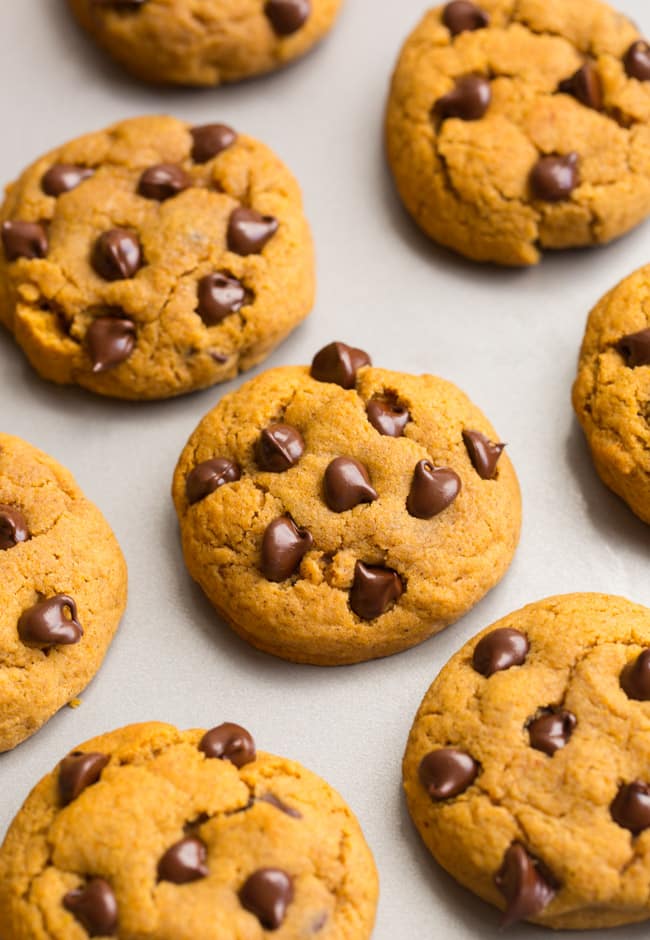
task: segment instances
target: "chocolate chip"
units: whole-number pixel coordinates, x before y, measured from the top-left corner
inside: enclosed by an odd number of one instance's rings
[[[31,537],[26,520],[22,512],[14,507],[0,503],[0,550],[7,550],[17,545],[18,543],[28,541]]]
[[[17,221],[5,221],[2,225],[2,241],[7,261],[12,262],[22,258],[29,259],[41,259],[46,256],[49,248],[47,233],[43,224],[16,220]]]
[[[534,197],[547,202],[559,202],[568,200],[574,190],[579,184],[578,166],[579,158],[577,153],[573,152],[566,155],[550,155],[541,157],[531,171],[530,182]]]
[[[287,36],[293,34],[303,26],[311,14],[311,0],[266,0],[264,11],[275,33],[280,36]]]
[[[488,678],[497,672],[503,671],[515,666],[521,665],[525,662],[530,646],[528,639],[522,632],[509,628],[499,628],[488,633],[479,641],[474,650],[472,660],[473,669]]]
[[[482,479],[489,480],[495,477],[497,469],[497,465],[503,451],[507,445],[503,443],[494,443],[485,435],[479,431],[465,430],[462,435],[468,455],[474,468]]]
[[[180,885],[193,882],[208,876],[209,872],[206,862],[207,858],[206,846],[198,839],[194,837],[188,837],[177,842],[164,853],[159,862],[157,872],[159,881],[165,881]]]
[[[557,888],[552,882],[550,876],[544,871],[538,859],[533,856],[518,842],[513,842],[506,851],[501,867],[495,876],[495,884],[506,900],[506,910],[501,922],[501,927],[507,927],[522,920],[535,916],[547,907],[557,893]]]
[[[102,937],[115,935],[118,923],[118,911],[116,898],[109,883],[103,879],[96,878],[88,882],[85,887],[81,887],[66,894],[63,899],[63,905],[85,929],[90,937]]]
[[[527,727],[531,747],[541,751],[550,756],[566,746],[577,724],[577,720],[574,714],[565,710],[549,711],[530,722]]]
[[[129,230],[117,228],[102,233],[95,242],[91,258],[92,265],[97,274],[106,280],[113,281],[132,278],[143,264],[143,256],[141,246],[137,236]]]
[[[617,350],[625,359],[628,366],[634,368],[639,366],[650,365],[650,327],[635,333],[622,337],[616,345]]]
[[[443,11],[442,20],[453,36],[466,31],[473,31],[487,27],[489,23],[489,16],[473,3],[462,0],[455,0],[446,5]]]
[[[472,121],[480,119],[484,116],[491,102],[491,83],[485,78],[474,74],[457,78],[453,89],[437,100],[434,106],[434,114],[441,119],[452,118],[457,118],[467,121]]]
[[[145,198],[162,202],[177,195],[192,185],[192,179],[181,167],[174,164],[159,164],[150,167],[142,173],[138,185],[138,193]]]
[[[367,403],[367,416],[372,426],[382,435],[394,437],[402,436],[405,428],[411,418],[407,409],[401,406],[382,399],[373,399]]]
[[[650,827],[650,786],[646,783],[638,780],[632,783],[620,786],[617,794],[610,807],[611,816],[618,825],[632,832],[635,836]]]
[[[257,917],[264,929],[269,930],[275,930],[281,926],[285,918],[287,910],[294,897],[293,883],[290,875],[279,869],[266,868],[255,871],[246,881],[240,890],[239,897],[242,906]]]
[[[76,603],[70,596],[63,594],[58,594],[37,603],[22,613],[18,621],[18,633],[23,643],[38,646],[69,645],[78,643],[81,639],[84,631],[77,619],[78,615]],[[66,609],[70,614],[70,618],[65,615]]]
[[[238,481],[241,477],[241,469],[235,462],[227,458],[213,458],[197,465],[188,475],[186,479],[186,496],[190,504],[195,504],[209,495],[225,484]]]
[[[236,132],[227,125],[219,123],[214,123],[195,127],[190,130],[193,141],[191,156],[194,161],[201,164],[205,163],[233,145],[237,138]]]
[[[478,763],[468,754],[464,751],[452,748],[442,748],[426,755],[422,760],[419,767],[419,778],[422,785],[432,799],[438,801],[452,798],[464,792],[473,783],[480,769]]]
[[[247,300],[247,293],[242,283],[236,278],[220,271],[201,278],[198,284],[198,304],[197,311],[206,325],[210,326],[218,324],[228,316],[239,311]]]
[[[67,805],[77,798],[86,788],[96,783],[100,778],[103,770],[110,761],[110,756],[100,753],[75,751],[62,760],[59,770],[58,781],[59,796],[62,804]]]
[[[305,448],[304,439],[298,430],[288,425],[279,423],[274,424],[263,430],[257,442],[255,452],[257,465],[264,471],[278,473],[284,472],[296,465],[302,456]]]
[[[255,743],[250,733],[242,727],[233,723],[224,723],[206,732],[199,744],[199,750],[204,753],[206,757],[227,760],[238,768],[254,761],[256,757]]]
[[[349,601],[351,609],[361,618],[365,620],[372,620],[383,614],[397,602],[403,593],[404,587],[402,581],[397,572],[389,568],[367,565],[358,560],[355,566],[353,583],[350,592]]]
[[[277,231],[279,226],[277,219],[269,215],[263,215],[254,209],[240,208],[234,210],[230,217],[227,234],[227,242],[229,250],[239,255],[244,256],[261,253],[264,247]]]
[[[55,164],[42,176],[41,185],[44,193],[53,197],[57,197],[74,189],[85,180],[94,175],[94,170],[87,167],[71,164]]]
[[[631,77],[643,81],[650,81],[650,47],[646,41],[642,40],[638,40],[631,45],[626,52],[623,59],[626,73]]]
[[[134,350],[136,341],[136,330],[135,325],[130,319],[114,317],[99,317],[91,322],[86,333],[84,343],[86,351],[92,363],[92,373],[101,373],[114,368],[129,358]]]
[[[290,817],[297,819],[303,819],[302,814],[294,808],[290,807],[276,796],[270,793],[267,793],[259,798],[261,802],[264,802],[272,806]]]
[[[620,681],[621,687],[630,699],[641,701],[650,701],[650,649],[642,652],[633,663],[629,663],[624,669],[621,674]]]
[[[333,342],[319,351],[313,359],[310,373],[312,377],[318,381],[335,383],[346,389],[351,389],[355,387],[358,369],[371,365],[371,360],[367,353],[360,349],[351,347],[341,342]]]
[[[338,513],[350,510],[360,504],[373,502],[378,498],[378,494],[372,486],[367,469],[355,459],[346,457],[339,457],[330,462],[325,472],[324,479],[324,494],[326,503],[331,510]]]
[[[269,581],[280,583],[292,576],[299,566],[305,554],[312,548],[313,538],[310,532],[304,528],[298,528],[288,516],[282,516],[273,521],[267,528],[263,537],[261,553],[261,571]]]
[[[593,63],[587,62],[571,76],[559,83],[558,91],[573,96],[584,105],[595,110],[603,110],[603,94],[601,80],[597,69]]]
[[[430,519],[442,512],[456,499],[461,489],[461,479],[453,470],[446,468],[435,468],[431,462],[426,460],[420,460],[416,466],[407,501],[407,509],[410,515],[420,519]]]

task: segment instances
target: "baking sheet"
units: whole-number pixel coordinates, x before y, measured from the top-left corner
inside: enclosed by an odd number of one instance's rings
[[[301,182],[317,245],[320,286],[314,314],[265,364],[309,363],[315,351],[334,338],[368,349],[377,365],[412,372],[432,371],[457,383],[484,409],[508,447],[523,486],[524,530],[516,559],[506,579],[462,621],[420,647],[384,661],[336,669],[295,666],[255,652],[226,629],[185,572],[169,490],[175,461],[198,420],[223,394],[246,379],[174,401],[143,405],[113,402],[43,382],[33,373],[9,335],[0,335],[1,430],[24,437],[69,466],[87,495],[101,506],[121,542],[131,571],[129,612],[103,666],[76,710],[64,709],[36,736],[0,759],[0,835],[4,831],[33,784],[69,750],[91,736],[133,721],[161,719],[189,728],[233,720],[250,728],[261,748],[299,760],[339,789],[359,816],[381,872],[381,898],[374,940],[497,938],[497,913],[455,884],[430,859],[411,826],[400,792],[400,761],[411,721],[425,690],[446,660],[475,632],[519,606],[554,593],[595,590],[621,594],[650,606],[649,530],[598,481],[570,407],[570,388],[587,312],[604,291],[650,258],[649,224],[607,248],[548,256],[536,270],[512,271],[475,266],[431,245],[412,225],[396,201],[382,155],[381,124],[388,79],[401,42],[425,9],[424,0],[348,0],[335,32],[313,54],[280,74],[229,88],[202,91],[150,89],[126,78],[76,28],[62,0],[1,0],[0,5],[1,116],[0,181],[10,181],[36,156],[69,138],[132,115],[169,112],[196,124],[222,120],[269,143],[289,165]],[[644,0],[619,0],[618,5],[650,34],[650,12]],[[510,937],[548,938],[548,931],[520,925]],[[647,925],[609,933],[630,940],[647,936]]]

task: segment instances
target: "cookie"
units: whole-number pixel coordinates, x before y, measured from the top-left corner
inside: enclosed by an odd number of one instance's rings
[[[577,377],[573,389],[573,405],[588,441],[596,468],[604,483],[620,496],[643,521],[650,524],[650,305],[647,300],[650,293],[650,266],[646,266],[624,280],[601,300],[590,314],[581,351]]]
[[[650,917],[650,734],[650,610],[621,598],[598,594],[575,594],[545,599],[507,616],[472,639],[445,666],[425,696],[412,729],[404,760],[404,783],[409,810],[423,840],[438,862],[460,883],[504,911],[502,926],[525,920],[559,929],[589,929],[642,921]]]
[[[366,352],[335,342],[318,352],[311,367],[273,368],[224,398],[200,423],[183,451],[175,473],[173,489],[187,567],[223,618],[244,638],[262,650],[292,661],[328,665],[357,662],[394,653],[419,643],[458,619],[500,580],[512,559],[520,529],[520,492],[514,470],[486,416],[453,384],[431,375],[413,376],[372,367]]]
[[[119,545],[101,513],[80,491],[70,473],[50,457],[16,437],[0,433],[0,599],[3,612],[0,623],[0,751],[9,750],[38,730],[47,720],[83,690],[97,672],[117,628],[126,604],[127,570]]]
[[[226,0],[204,0],[197,6],[195,0],[69,0],[70,7],[80,23],[100,45],[134,76],[147,82],[207,86],[236,81],[274,70],[303,55],[331,29],[342,0],[240,0],[235,4]]]
[[[434,240],[474,260],[516,266],[538,263],[542,249],[561,249],[609,242],[638,224],[650,211],[650,49],[629,19],[598,0],[455,0],[430,10],[404,44],[392,82],[386,120],[388,157],[402,201],[419,226]]]
[[[228,380],[261,361],[311,311],[314,295],[314,260],[310,232],[303,213],[299,187],[287,169],[264,145],[219,123],[192,127],[170,117],[144,117],[125,121],[62,146],[35,162],[9,189],[0,214],[0,319],[12,332],[41,376],[59,383],[75,383],[103,395],[129,399],[162,399]]]
[[[88,936],[174,940],[257,940],[271,933],[279,940],[369,940],[373,926],[378,891],[375,864],[357,821],[345,802],[325,781],[291,760],[258,752],[249,731],[228,722],[208,731],[180,731],[164,723],[148,723],[130,726],[91,740],[69,755],[35,787],[15,819],[0,850],[0,934],[14,940],[81,940]]]

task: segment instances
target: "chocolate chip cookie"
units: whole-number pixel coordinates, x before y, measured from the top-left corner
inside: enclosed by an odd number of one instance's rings
[[[429,11],[405,43],[392,82],[386,122],[388,157],[401,198],[415,220],[430,238],[472,259],[508,265],[530,265],[539,261],[541,250],[607,243],[639,223],[650,211],[650,48],[630,21],[600,0],[454,0]]]
[[[262,360],[310,311],[314,295],[314,260],[310,232],[303,213],[299,187],[287,169],[264,145],[220,123],[191,126],[170,117],[143,117],[123,122],[75,140],[39,159],[10,187],[0,214],[0,319],[13,333],[39,374],[58,383],[76,383],[101,394],[128,399],[164,398],[225,381]]]
[[[205,86],[231,82],[277,69],[304,54],[329,31],[338,12],[341,0],[240,0],[235,4],[226,0],[203,0],[197,5],[196,0],[69,0],[70,6],[80,23],[107,52],[137,78],[150,82]]]
[[[590,314],[581,351],[577,377],[573,390],[573,404],[588,441],[596,468],[604,483],[622,498],[643,521],[650,524],[650,301],[650,266],[646,266],[624,280],[601,300]]]
[[[7,751],[38,730],[51,716],[83,690],[99,668],[126,606],[127,569],[115,536],[97,508],[84,497],[69,472],[50,457],[16,437],[0,434],[0,595],[3,613],[0,622],[0,751]]]
[[[560,929],[586,929],[632,923],[650,918],[650,734],[650,610],[621,598],[598,594],[576,594],[546,599],[509,615],[468,642],[444,668],[427,693],[412,728],[404,760],[404,783],[410,813],[423,839],[438,862],[462,884],[504,911],[503,926],[525,920]]]
[[[12,940],[79,940],[86,937],[155,938],[159,940],[256,940],[271,933],[280,940],[314,937],[335,940],[368,940],[372,930],[378,893],[376,867],[357,820],[339,795],[323,780],[291,760],[257,752],[249,731],[229,722],[207,731],[182,731],[162,723],[131,725],[88,742],[64,758],[34,789],[14,821],[0,851],[0,934]]]
[[[184,449],[176,470],[173,488],[187,566],[220,614],[240,635],[262,650],[293,661],[327,665],[350,663],[392,654],[424,640],[459,618],[500,580],[512,559],[520,529],[520,495],[516,476],[502,444],[484,415],[454,385],[432,375],[412,376],[372,367],[367,353],[336,341],[319,352],[310,367],[285,367],[266,372],[223,399],[201,422]]]

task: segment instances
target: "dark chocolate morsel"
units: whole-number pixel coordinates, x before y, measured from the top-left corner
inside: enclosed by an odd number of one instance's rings
[[[213,458],[197,465],[188,475],[186,479],[186,493],[189,504],[195,504],[209,495],[225,484],[238,481],[241,477],[241,469],[235,462],[227,458]]]
[[[302,813],[296,809],[289,806],[272,793],[267,793],[260,797],[259,800],[272,806],[292,818],[298,819],[302,819]]]
[[[630,699],[641,701],[650,701],[650,649],[646,649],[640,654],[635,661],[630,663],[623,669],[620,679],[620,683],[623,690]]]
[[[275,33],[280,36],[287,36],[296,32],[305,24],[311,13],[311,0],[267,0],[264,7],[264,11]]]
[[[419,778],[422,785],[433,801],[439,801],[456,797],[465,791],[474,781],[479,771],[479,765],[471,756],[464,751],[453,748],[442,748],[429,753],[422,760],[419,767]]]
[[[370,621],[377,618],[387,611],[399,600],[404,590],[403,582],[397,572],[390,568],[367,565],[358,560],[355,566],[353,583],[350,591],[349,600],[350,606],[354,613],[362,619]]]
[[[26,520],[22,512],[16,508],[5,504],[0,504],[0,550],[7,550],[17,545],[18,543],[27,541],[31,538],[31,534],[28,528]]]
[[[485,480],[493,479],[497,470],[497,465],[506,444],[493,442],[481,432],[473,430],[465,430],[462,435],[468,455],[474,468],[481,478]]]
[[[335,383],[346,389],[351,389],[355,387],[358,369],[371,365],[371,360],[367,353],[360,349],[351,347],[341,342],[333,342],[319,351],[313,359],[310,373],[312,377],[318,381]]]
[[[204,753],[206,757],[227,760],[238,768],[254,761],[256,757],[256,747],[252,736],[247,730],[237,724],[226,722],[205,733],[199,744],[199,750]]]
[[[40,601],[22,613],[18,621],[18,633],[23,643],[42,647],[58,645],[70,645],[78,643],[83,635],[83,629],[78,620],[77,605],[71,596],[59,594]],[[66,609],[70,614],[70,618],[65,615]]]
[[[453,36],[465,31],[473,31],[487,27],[489,23],[489,16],[473,3],[466,0],[454,0],[444,7],[442,18],[444,24],[449,30]]]
[[[573,192],[579,184],[579,177],[578,170],[579,158],[577,153],[573,152],[565,155],[549,155],[540,157],[531,172],[530,179],[531,188],[535,198],[547,202],[560,202],[568,200]]]
[[[623,60],[626,73],[631,77],[643,81],[650,81],[650,46],[645,40],[638,40],[631,45],[626,52]]]
[[[411,516],[421,519],[429,519],[434,517],[450,506],[461,491],[461,481],[459,475],[449,468],[436,468],[430,461],[422,460],[416,465],[407,502],[407,510]]]
[[[302,456],[305,448],[304,439],[298,430],[289,425],[279,423],[271,425],[263,430],[257,442],[255,454],[258,466],[264,471],[278,473],[284,472],[296,465]]]
[[[378,494],[372,486],[367,469],[357,460],[347,457],[339,457],[330,462],[325,472],[324,479],[324,494],[327,505],[333,511],[339,513],[352,509],[361,503],[369,503],[374,501],[378,498]]]
[[[62,760],[59,769],[58,786],[61,803],[65,806],[72,802],[88,787],[94,784],[100,779],[102,772],[110,760],[110,756],[102,753],[83,752],[75,751]]]
[[[446,94],[437,100],[434,106],[434,114],[441,119],[452,118],[457,118],[467,121],[480,120],[486,113],[491,101],[491,86],[489,80],[481,76],[475,75],[467,75],[457,79],[453,88]]]
[[[91,262],[92,266],[98,275],[108,281],[124,280],[134,277],[143,264],[143,258],[142,249],[137,235],[131,231],[120,228],[104,231],[96,240],[92,251]]]
[[[525,662],[530,646],[527,637],[521,632],[511,628],[499,628],[488,633],[479,641],[474,650],[472,658],[473,669],[488,678],[497,672],[506,670],[512,667],[521,665]]]
[[[207,856],[207,849],[203,842],[194,837],[187,837],[173,844],[163,855],[159,860],[157,872],[159,881],[165,881],[179,885],[189,883],[206,877],[210,873],[206,864]]]
[[[100,878],[95,878],[85,885],[66,894],[63,899],[63,905],[85,929],[90,937],[103,937],[116,935],[118,923],[118,911],[116,898],[111,887],[108,882]]]
[[[585,106],[600,111],[603,107],[603,94],[601,80],[597,69],[593,63],[587,62],[570,77],[560,82],[557,90],[574,97]]]
[[[218,324],[228,316],[239,311],[247,301],[247,293],[242,283],[236,278],[223,272],[217,272],[204,276],[198,283],[198,304],[197,311],[206,325],[210,326]]]
[[[261,551],[261,570],[267,580],[278,583],[290,578],[298,568],[305,554],[312,548],[313,538],[310,532],[304,528],[298,528],[289,516],[281,516],[270,523],[264,534]]]
[[[275,930],[281,926],[285,918],[287,910],[294,897],[293,883],[289,874],[279,869],[266,868],[255,871],[245,882],[239,892],[239,898],[243,907],[256,916],[265,930]]]
[[[405,428],[411,418],[407,409],[397,404],[378,398],[369,400],[366,408],[368,419],[372,426],[382,435],[394,437],[402,436]]]
[[[92,373],[102,373],[114,368],[129,358],[134,350],[136,341],[136,331],[135,324],[130,319],[115,317],[99,317],[91,322],[85,336],[84,345],[92,364]]]
[[[150,167],[142,173],[138,185],[138,193],[143,197],[161,202],[173,197],[192,186],[192,179],[180,166],[173,164],[159,164]]]
[[[214,123],[193,127],[190,132],[193,140],[191,154],[193,161],[200,164],[205,163],[233,145],[237,138],[236,132],[226,124]]]
[[[506,851],[501,867],[495,876],[495,884],[506,900],[506,910],[501,922],[503,928],[539,914],[550,904],[557,892],[557,888],[540,864],[539,860],[532,856],[519,842],[513,842]]]
[[[85,180],[94,175],[94,170],[87,167],[71,164],[55,164],[42,176],[41,185],[44,193],[53,197],[57,197],[74,189]]]
[[[263,215],[256,210],[240,207],[233,211],[229,220],[227,236],[228,249],[237,254],[243,256],[260,253],[279,228],[278,220],[274,217],[269,215]]]
[[[625,784],[620,787],[617,794],[610,807],[611,816],[618,825],[630,831],[636,836],[650,827],[650,786],[646,783],[639,780],[629,784]]]
[[[577,724],[577,720],[574,714],[565,710],[549,711],[539,716],[529,723],[527,727],[531,747],[553,756],[559,750],[566,746]]]
[[[12,262],[22,258],[29,259],[43,259],[47,254],[49,245],[47,233],[45,227],[41,223],[16,220],[3,221],[1,233],[3,246],[8,261]]]
[[[650,365],[650,327],[632,334],[629,334],[621,338],[615,347],[623,357],[630,368],[634,368],[639,366]]]

